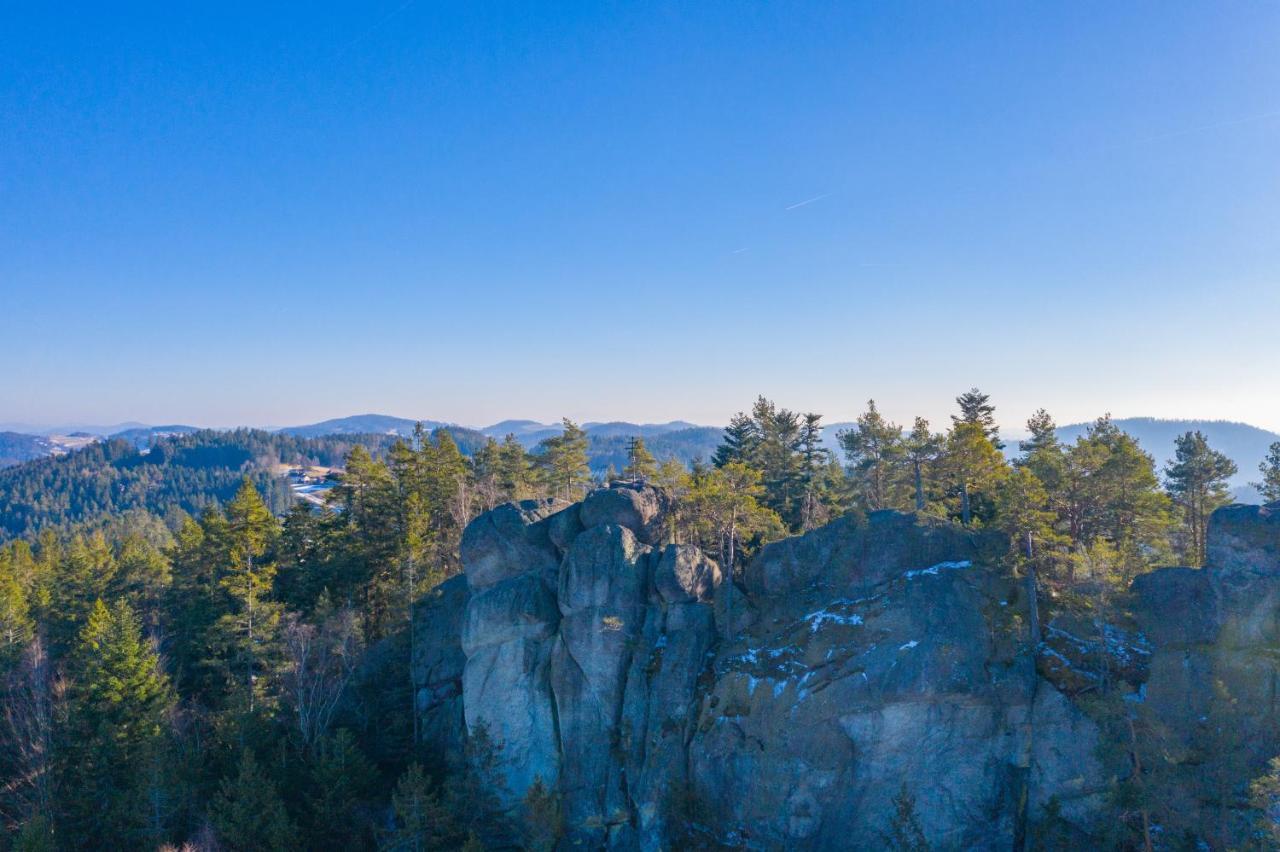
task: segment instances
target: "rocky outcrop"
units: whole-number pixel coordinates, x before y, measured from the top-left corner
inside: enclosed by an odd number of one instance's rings
[[[1213,514],[1208,535],[1208,565],[1205,569],[1167,568],[1136,578],[1133,589],[1135,618],[1152,645],[1149,678],[1133,697],[1135,717],[1160,758],[1165,791],[1176,791],[1179,805],[1164,817],[1168,832],[1188,835],[1214,848],[1227,848],[1230,838],[1248,837],[1253,830],[1246,808],[1249,780],[1262,772],[1267,760],[1280,754],[1280,502],[1264,506],[1230,506]]]
[[[419,645],[414,670],[424,731],[448,741],[460,713],[472,734],[483,727],[498,745],[505,803],[513,809],[536,777],[560,793],[570,847],[651,850],[695,844],[770,849],[885,848],[902,802],[913,799],[915,819],[933,849],[1028,849],[1049,829],[1068,846],[1099,846],[1111,822],[1109,798],[1131,769],[1127,750],[1102,748],[1112,732],[1093,699],[1106,687],[1137,731],[1166,730],[1171,778],[1187,767],[1188,825],[1207,824],[1211,793],[1190,768],[1212,760],[1209,747],[1231,745],[1237,782],[1276,752],[1276,648],[1280,645],[1280,508],[1233,507],[1214,516],[1208,570],[1162,569],[1134,582],[1131,622],[1106,624],[1058,616],[1035,638],[1025,583],[1001,567],[1001,538],[893,512],[846,516],[818,530],[763,547],[731,588],[714,562],[692,545],[664,544],[662,497],[646,487],[621,484],[594,492],[579,504],[529,502],[501,507],[470,524],[462,541],[466,580],[454,579],[419,607]],[[1236,719],[1229,744],[1219,721],[1224,700]]]

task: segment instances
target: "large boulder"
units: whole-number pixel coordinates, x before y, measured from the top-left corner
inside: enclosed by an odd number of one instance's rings
[[[554,501],[530,501],[505,504],[478,517],[465,528],[460,542],[460,553],[469,587],[476,592],[516,576],[527,573],[554,573],[560,557],[549,536],[546,520],[565,504]]]
[[[610,487],[593,491],[583,501],[579,514],[581,525],[587,529],[603,525],[617,525],[627,528],[641,541],[648,544],[655,544],[660,539],[664,502],[660,492],[649,486],[615,482]]]
[[[669,603],[708,602],[722,579],[719,566],[694,545],[669,544],[663,551],[655,568],[654,585],[662,600]]]
[[[469,658],[482,648],[522,639],[538,641],[552,638],[561,620],[555,596],[538,574],[525,574],[505,580],[472,596],[465,610],[461,641],[462,650]]]

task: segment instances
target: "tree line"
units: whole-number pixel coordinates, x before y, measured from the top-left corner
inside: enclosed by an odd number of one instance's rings
[[[513,437],[485,440],[465,455],[447,431],[419,431],[377,453],[358,443],[346,448],[341,477],[323,510],[303,503],[276,512],[253,478],[242,478],[227,500],[158,514],[133,504],[90,525],[49,524],[0,548],[0,814],[6,843],[22,849],[153,848],[184,843],[207,849],[473,848],[514,836],[528,848],[550,848],[559,832],[555,792],[535,789],[521,815],[500,815],[495,803],[494,743],[473,736],[467,768],[450,767],[421,745],[408,669],[414,635],[413,602],[460,569],[457,544],[471,518],[506,501],[539,498],[573,500],[609,479],[650,483],[664,495],[668,539],[695,542],[735,570],[764,542],[821,525],[839,514],[894,509],[1009,534],[1011,561],[1054,584],[1125,581],[1144,568],[1176,559],[1201,564],[1207,515],[1224,501],[1234,466],[1194,433],[1182,437],[1164,468],[1104,416],[1073,444],[1060,443],[1049,415],[1037,412],[1015,459],[1006,461],[991,400],[975,389],[962,395],[945,432],[917,417],[909,430],[888,421],[873,404],[838,438],[839,456],[823,446],[821,416],[782,409],[764,398],[733,418],[712,458],[689,465],[656,458],[640,437],[627,440],[622,470],[592,475],[586,434],[573,422],[530,452]],[[1263,469],[1263,489],[1280,498],[1280,446]],[[191,439],[163,451],[174,454],[207,446]]]

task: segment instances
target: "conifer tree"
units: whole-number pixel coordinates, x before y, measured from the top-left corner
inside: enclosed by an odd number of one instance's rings
[[[532,488],[530,461],[527,453],[516,437],[509,434],[504,439],[498,451],[497,473],[498,483],[504,500],[521,500],[529,496]]]
[[[1056,424],[1052,417],[1045,409],[1041,408],[1035,412],[1025,425],[1031,436],[1018,444],[1022,455],[1017,464],[1028,469],[1051,491],[1056,491],[1062,481],[1064,460],[1064,450],[1057,437]]]
[[[501,452],[497,439],[491,436],[471,456],[471,467],[476,497],[484,511],[491,510],[503,501],[499,476],[500,472]]]
[[[944,474],[953,492],[959,498],[959,513],[961,521],[966,527],[973,521],[975,499],[988,500],[993,497],[997,486],[1006,474],[1008,469],[999,451],[991,441],[980,423],[957,422],[948,435],[945,454],[942,461]]]
[[[1267,844],[1265,848],[1280,848],[1280,819],[1276,819],[1280,812],[1280,757],[1273,757],[1267,764],[1266,771],[1251,782],[1249,789],[1249,802],[1255,813],[1255,822],[1260,838]]]
[[[989,396],[975,387],[957,397],[956,401],[961,411],[960,415],[952,415],[953,424],[967,424],[980,426],[986,436],[998,451],[1005,447],[999,437],[999,431],[994,417],[995,407],[989,401]]]
[[[57,652],[63,652],[72,646],[89,613],[98,599],[107,597],[116,572],[116,565],[112,551],[102,532],[98,531],[88,536],[76,534],[72,539],[55,571],[52,588],[50,636]]]
[[[724,438],[713,455],[712,462],[717,467],[722,467],[732,461],[751,463],[761,439],[759,426],[754,419],[743,412],[739,412],[731,418],[729,425],[725,429]]]
[[[210,817],[222,844],[233,852],[284,852],[298,847],[297,832],[287,813],[274,782],[260,768],[251,750],[243,749],[236,775],[223,779],[212,803]]]
[[[868,410],[858,417],[855,428],[840,432],[838,437],[844,451],[854,489],[866,509],[874,511],[898,505],[897,495],[904,452],[901,427],[888,421],[879,413],[874,400],[868,400]]]
[[[1176,505],[1182,510],[1186,537],[1185,553],[1193,566],[1203,566],[1206,554],[1206,535],[1209,518],[1213,511],[1229,502],[1230,496],[1226,481],[1237,472],[1237,466],[1225,455],[1212,449],[1201,431],[1187,432],[1175,440],[1175,457],[1165,469],[1168,490]]]
[[[742,462],[732,461],[721,467],[703,471],[693,477],[688,500],[689,509],[705,550],[718,553],[720,563],[725,573],[724,589],[727,609],[732,613],[736,564],[741,553],[743,541],[755,536],[781,537],[785,528],[776,513],[761,504],[758,499],[763,493],[760,472]]]
[[[364,814],[377,777],[377,770],[359,747],[350,731],[342,729],[321,740],[310,761],[306,802],[309,815],[307,848],[340,850],[360,848],[367,845]]]
[[[14,547],[0,549],[0,677],[17,661],[33,635],[34,627],[26,590],[19,573],[20,569],[14,556]]]
[[[173,581],[166,593],[165,631],[170,637],[169,653],[179,691],[210,700],[222,686],[209,656],[213,627],[224,609],[223,594],[217,583],[219,567],[226,561],[227,527],[225,515],[210,507],[198,521],[184,514],[169,557],[173,573]]]
[[[551,495],[564,499],[572,499],[578,496],[591,477],[588,465],[588,439],[585,432],[571,420],[563,418],[563,433],[546,439],[539,444],[541,451],[536,459]]]
[[[1280,442],[1275,442],[1270,445],[1267,456],[1259,466],[1259,470],[1262,475],[1262,480],[1252,485],[1262,494],[1264,500],[1268,502],[1280,501]]]
[[[167,716],[175,701],[154,649],[144,640],[139,619],[123,599],[110,608],[98,599],[90,613],[73,656],[68,738],[67,789],[73,790],[67,822],[74,834],[91,842],[122,846],[156,845],[165,834],[165,810]]]
[[[442,802],[438,792],[431,784],[419,764],[414,763],[402,774],[392,795],[392,808],[394,816],[394,826],[380,846],[386,852],[428,852],[453,845],[459,836],[456,822]]]
[[[161,606],[166,592],[171,582],[171,566],[161,551],[141,535],[135,532],[129,532],[120,544],[116,557],[117,570],[113,585],[115,595],[125,597],[139,614],[145,627],[153,632],[158,629]]]
[[[272,674],[279,664],[278,632],[282,608],[272,597],[275,566],[269,556],[278,534],[278,524],[247,477],[226,510],[228,550],[219,582],[229,601],[229,609],[216,623],[217,640],[228,675],[240,685],[246,709],[253,714],[267,687],[266,676]]]
[[[926,481],[926,473],[940,454],[943,444],[943,436],[932,433],[928,420],[917,416],[914,421],[912,430],[902,443],[903,454],[910,467],[914,497],[914,507],[917,512],[924,511],[927,502]]]
[[[800,458],[800,476],[803,488],[803,501],[801,515],[801,531],[808,531],[826,520],[826,509],[832,498],[829,473],[832,461],[832,453],[821,445],[823,428],[821,422],[822,415],[810,412],[804,415],[797,447]]]

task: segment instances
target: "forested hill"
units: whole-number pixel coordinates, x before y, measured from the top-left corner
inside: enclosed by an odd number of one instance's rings
[[[255,430],[237,430],[226,432],[205,431],[156,439],[149,449],[138,449],[131,441],[116,439],[94,443],[65,455],[41,457],[0,471],[0,540],[31,535],[44,526],[63,526],[141,508],[161,516],[177,508],[194,514],[212,503],[228,501],[247,474],[275,512],[284,512],[293,501],[286,482],[272,473],[276,464],[338,466],[353,446],[360,444],[380,453],[394,440],[386,435],[347,436],[307,439]]]
[[[52,447],[49,441],[41,436],[12,432],[0,432],[0,468],[6,467],[48,455],[52,452]]]

